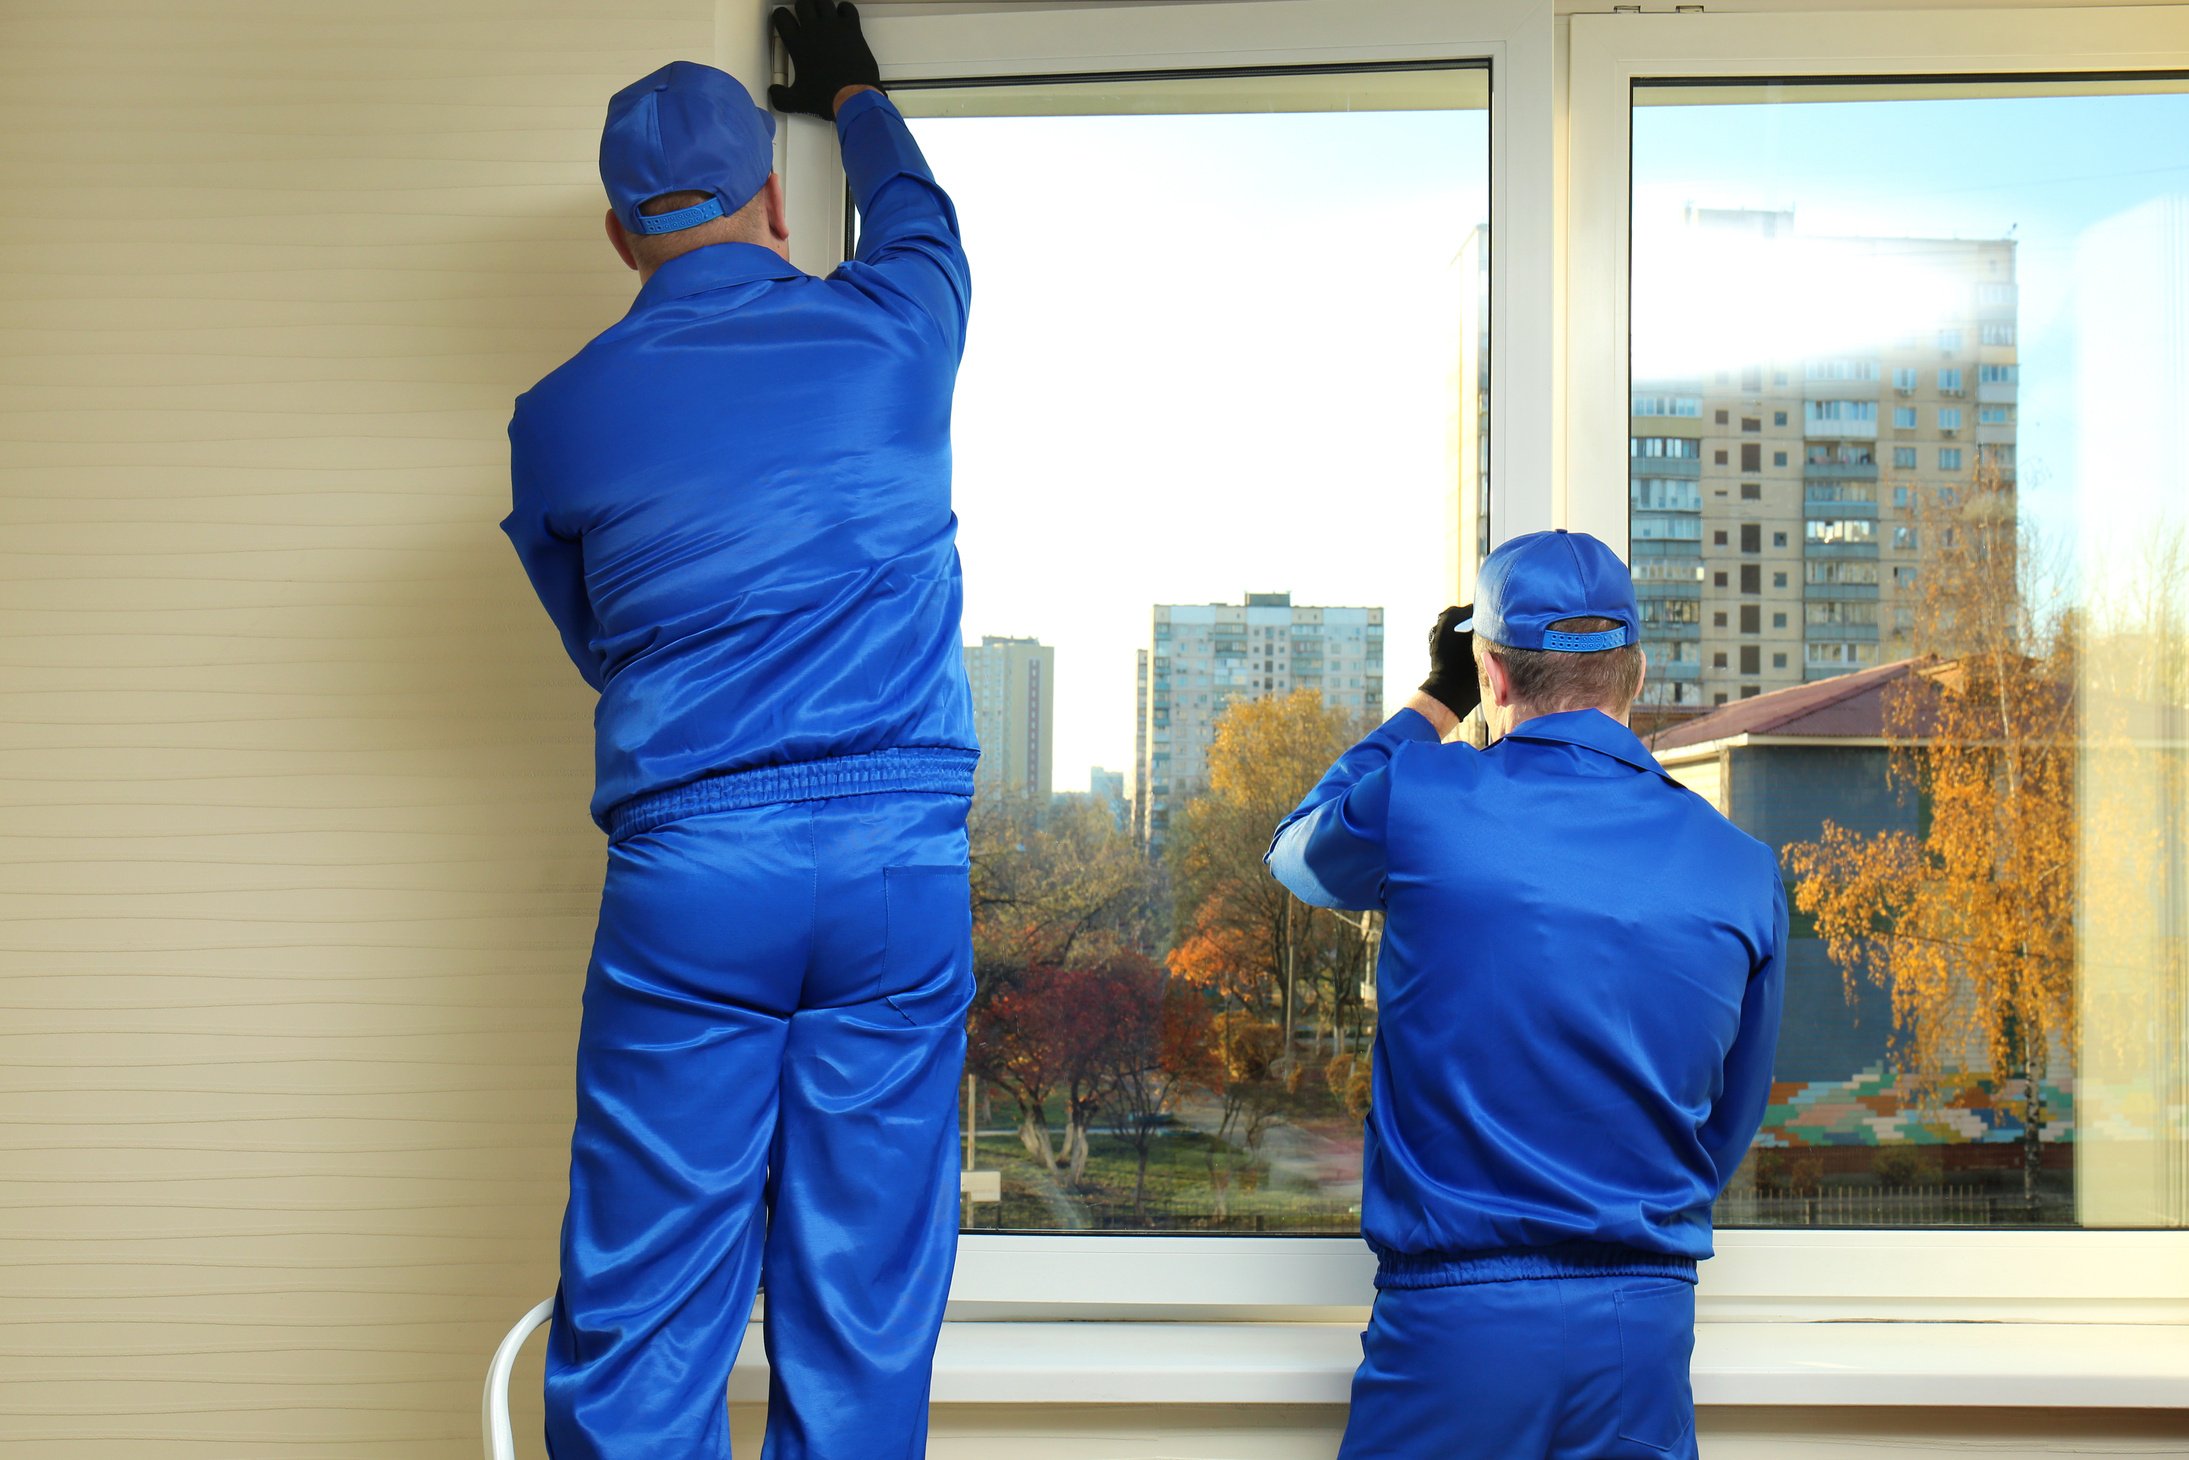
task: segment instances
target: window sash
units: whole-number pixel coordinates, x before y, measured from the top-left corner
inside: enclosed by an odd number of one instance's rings
[[[1941,75],[1964,65],[1972,33],[1968,11],[1732,14],[1578,14],[1562,20],[1534,0],[1226,0],[1193,6],[1025,7],[958,15],[876,6],[864,15],[888,80],[1404,61],[1488,60],[1491,68],[1492,373],[1491,524],[1496,541],[1554,525],[1585,530],[1629,551],[1628,207],[1631,90],[1635,78],[1725,79],[1779,75]],[[1899,1230],[1875,1231],[1729,1230],[1704,1272],[1698,1313],[1707,1320],[1906,1319],[2077,1322],[2189,1322],[2189,1232]],[[971,1234],[963,1238],[951,1300],[956,1319],[1126,1317],[1358,1321],[1372,1298],[1373,1259],[1357,1238]],[[2189,14],[2154,8],[1984,12],[1983,74],[2189,69]],[[831,127],[795,117],[778,131],[778,163],[789,193],[795,262],[823,272],[843,256],[844,191]],[[742,75],[767,72],[749,53],[725,56]]]

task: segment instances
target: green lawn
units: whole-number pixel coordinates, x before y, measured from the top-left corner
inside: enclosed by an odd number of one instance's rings
[[[1133,1204],[1137,1154],[1130,1140],[1114,1135],[1092,1134],[1084,1179],[1075,1186],[1062,1166],[1053,1177],[1012,1136],[984,1134],[977,1143],[977,1167],[1002,1172],[1003,1201],[969,1206],[969,1230],[1093,1230],[1357,1233],[1359,1218],[1354,1196],[1320,1191],[1304,1180],[1273,1173],[1266,1161],[1249,1161],[1243,1152],[1196,1130],[1176,1129],[1157,1136],[1151,1145],[1147,1182],[1147,1222],[1136,1222]],[[1229,1180],[1221,1200],[1215,1183]]]

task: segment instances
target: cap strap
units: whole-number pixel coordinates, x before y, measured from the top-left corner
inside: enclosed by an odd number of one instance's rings
[[[1576,633],[1553,630],[1544,630],[1542,648],[1550,651],[1588,653],[1624,647],[1628,641],[1628,629],[1622,627],[1596,632]]]
[[[651,235],[682,230],[722,216],[723,208],[720,198],[711,196],[700,203],[679,210],[657,215],[640,215],[637,220],[638,232]]]

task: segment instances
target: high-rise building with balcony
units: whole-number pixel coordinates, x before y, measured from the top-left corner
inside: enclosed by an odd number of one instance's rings
[[[1983,460],[2012,479],[2017,386],[2015,253],[2012,241],[1803,237],[1795,254],[1807,278],[1759,267],[1766,288],[1842,291],[1884,278],[1926,281],[1920,323],[1878,328],[1875,338],[1787,339],[1762,359],[1725,361],[1691,375],[1635,377],[1630,422],[1631,561],[1650,666],[1644,701],[1659,708],[1699,709],[1893,660],[1909,652],[1910,596],[1923,551],[1917,515],[1925,502],[1950,501]],[[1753,234],[1761,249],[1793,235],[1791,213],[1690,210],[1689,227]],[[1729,280],[1724,298],[1695,301],[1687,315],[1699,338],[1740,334],[1713,326],[1713,311],[1755,311],[1770,302],[1742,296],[1741,280]]]
[[[1033,796],[1045,805],[1052,791],[1054,723],[1054,648],[1035,639],[984,635],[978,645],[965,645],[964,656],[971,689],[976,732],[981,752],[975,775],[975,794]]]
[[[1382,608],[1294,606],[1289,593],[1249,593],[1241,604],[1154,605],[1150,645],[1139,653],[1137,682],[1136,775],[1133,802],[1135,838],[1151,848],[1164,844],[1174,807],[1207,785],[1207,759],[1218,719],[1233,702],[1311,688],[1320,692],[1327,704],[1379,715],[1383,705],[1383,612]]]

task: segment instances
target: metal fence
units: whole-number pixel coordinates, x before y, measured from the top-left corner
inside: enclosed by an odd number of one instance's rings
[[[1713,1222],[1721,1228],[1970,1226],[1991,1227],[2074,1225],[2073,1197],[2056,1193],[2039,1193],[2035,1206],[2019,1192],[1980,1186],[1931,1185],[1899,1188],[1846,1187],[1801,1194],[1728,1193],[1715,1205]]]

